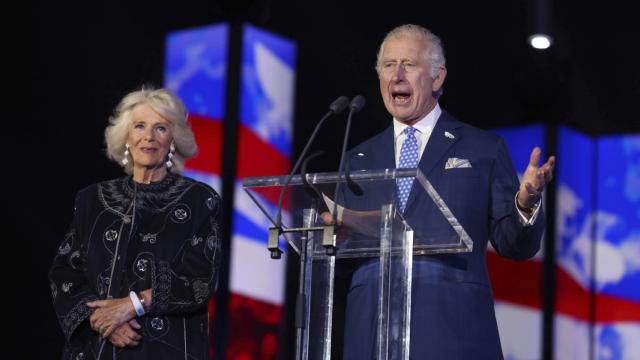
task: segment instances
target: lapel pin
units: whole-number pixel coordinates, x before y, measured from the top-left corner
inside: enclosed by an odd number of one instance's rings
[[[447,131],[445,131],[444,134],[447,138],[452,139],[456,138],[455,137],[454,135]]]

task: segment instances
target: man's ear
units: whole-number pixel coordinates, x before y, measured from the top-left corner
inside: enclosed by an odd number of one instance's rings
[[[445,67],[441,67],[438,72],[432,84],[432,92],[436,92],[440,90],[442,87],[444,83],[446,77],[447,71]]]

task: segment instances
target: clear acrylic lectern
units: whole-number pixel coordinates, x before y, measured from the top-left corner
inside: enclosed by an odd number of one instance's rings
[[[296,359],[331,359],[334,300],[334,284],[336,261],[348,258],[378,258],[379,264],[378,320],[376,338],[377,359],[409,359],[410,339],[412,272],[413,257],[417,255],[472,251],[473,243],[454,215],[428,180],[418,169],[355,170],[348,176],[331,173],[318,173],[293,176],[286,187],[281,228],[277,226],[277,200],[288,176],[255,177],[244,179],[243,188],[258,208],[274,225],[270,230],[269,249],[273,258],[279,258],[279,241],[286,240],[300,256],[300,289],[296,305]],[[431,201],[430,226],[422,228],[419,224],[411,227],[396,208],[396,181],[400,178],[413,178],[413,187],[407,206],[416,201]],[[332,226],[334,212],[338,226]],[[340,181],[340,191],[334,191]]]

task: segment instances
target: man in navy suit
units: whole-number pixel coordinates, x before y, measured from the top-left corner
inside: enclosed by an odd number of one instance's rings
[[[402,25],[388,33],[380,47],[376,66],[385,107],[393,117],[392,126],[351,150],[350,169],[374,169],[404,167],[413,161],[435,188],[473,241],[473,252],[464,253],[418,256],[414,257],[411,326],[411,359],[503,359],[494,310],[493,297],[487,271],[485,252],[489,240],[500,255],[515,260],[524,260],[532,257],[539,249],[545,221],[541,203],[541,193],[553,176],[554,156],[540,167],[540,148],[534,148],[520,184],[504,142],[500,137],[457,120],[437,105],[447,73],[441,40],[425,28],[415,25]],[[375,359],[377,312],[378,262],[374,260],[360,265],[353,274],[347,300],[344,359]],[[397,191],[396,200],[409,226],[429,232],[430,222],[439,211],[431,199],[422,193],[416,184],[402,184]],[[345,204],[352,208],[370,209],[372,205],[388,202],[384,191],[373,191],[365,186],[364,197],[345,192]]]

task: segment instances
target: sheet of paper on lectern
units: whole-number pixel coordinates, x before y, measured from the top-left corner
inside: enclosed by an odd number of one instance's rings
[[[355,232],[373,237],[379,237],[380,233],[381,210],[361,211],[352,210],[338,204],[337,209],[337,220],[339,225],[346,227]],[[327,195],[323,193],[323,198],[327,207],[333,216],[334,202]]]

